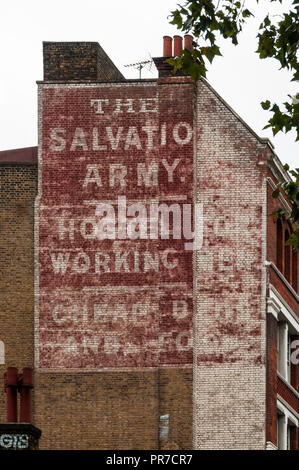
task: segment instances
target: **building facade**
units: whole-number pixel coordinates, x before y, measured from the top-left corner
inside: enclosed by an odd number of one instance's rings
[[[164,59],[182,50],[182,39],[175,35],[172,53],[172,38],[164,37],[164,57],[153,59],[160,74],[157,80],[126,80],[97,43],[44,43],[44,80],[38,83],[38,147],[0,152],[1,204],[1,226],[0,371],[2,375],[8,367],[34,367],[33,424],[42,430],[40,449],[299,449],[299,380],[298,257],[285,242],[293,230],[289,224],[268,216],[278,207],[288,207],[286,198],[272,199],[272,193],[278,182],[290,180],[270,142],[257,136],[204,79],[195,83],[186,75],[174,75]],[[0,412],[5,418],[5,394],[0,394]],[[190,39],[187,35],[184,47],[190,47]]]

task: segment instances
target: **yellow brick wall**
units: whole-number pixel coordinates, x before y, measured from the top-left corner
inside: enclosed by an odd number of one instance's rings
[[[3,373],[7,367],[14,366],[20,369],[24,367],[33,367],[33,328],[34,298],[33,263],[33,232],[34,200],[37,188],[37,165],[0,165],[0,172],[0,301],[0,339],[5,343],[5,365],[0,365],[0,421],[4,422],[6,418],[5,403],[5,397],[3,389]]]

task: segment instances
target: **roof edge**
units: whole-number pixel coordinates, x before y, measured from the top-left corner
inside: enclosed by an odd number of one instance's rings
[[[268,156],[267,160],[267,164],[269,168],[275,177],[280,182],[288,182],[293,181],[288,173],[284,168],[282,163],[274,150],[274,145],[269,138],[260,137],[246,122],[224,99],[210,84],[205,78],[201,77],[200,79],[217,97],[224,105],[249,131],[260,143],[266,145],[269,149],[271,153]]]
[[[38,146],[29,147],[0,151],[0,165],[3,164],[37,164]]]

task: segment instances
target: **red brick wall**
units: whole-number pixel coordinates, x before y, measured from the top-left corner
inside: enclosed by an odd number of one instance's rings
[[[42,147],[39,208],[37,213],[39,270],[38,276],[39,292],[37,343],[39,347],[38,367],[45,369],[121,367],[192,364],[192,252],[185,251],[183,240],[98,240],[91,231],[98,202],[116,201],[116,195],[127,196],[128,203],[139,201],[147,204],[154,199],[164,202],[177,201],[192,204],[193,164],[193,146],[192,135],[185,145],[176,142],[173,135],[177,126],[181,126],[179,141],[187,140],[183,134],[187,125],[192,134],[193,113],[193,83],[161,84],[158,97],[156,85],[139,85],[62,88],[46,87],[43,93]],[[141,164],[145,168],[155,165],[159,173],[157,181],[147,186],[138,173]],[[93,150],[91,141],[94,130],[101,133],[99,138],[106,147],[105,151]],[[117,166],[129,174],[118,184],[112,180],[111,172]],[[98,113],[91,104],[95,97],[107,101],[103,106],[106,112]],[[123,132],[118,145],[110,139],[111,149],[104,129],[112,133]],[[59,257],[66,259],[66,270],[56,268]],[[97,268],[97,259],[108,258],[107,267]],[[178,170],[168,178],[166,168],[173,164]],[[75,233],[59,232],[59,227],[68,228],[72,223]],[[154,129],[155,136],[146,136],[145,125]],[[184,303],[186,312],[177,315],[175,309]],[[148,106],[148,112],[139,112],[144,103]],[[161,144],[163,128],[165,128],[166,142]],[[81,313],[79,317],[72,317],[74,309]],[[126,258],[122,265],[116,266],[121,257]],[[140,263],[136,269],[136,252]],[[129,99],[136,109],[127,105]],[[82,230],[82,220],[87,222]],[[93,353],[96,347],[100,354]],[[121,100],[122,108],[117,107]]]
[[[291,435],[290,450],[299,450],[299,444],[298,446],[299,440],[299,427],[293,426],[291,428]]]
[[[159,416],[169,414],[168,437],[163,442],[164,448],[192,448],[192,366],[193,360],[192,339],[192,289],[193,285],[192,252],[184,249],[184,240],[100,240],[82,239],[81,219],[95,217],[95,207],[84,201],[115,201],[118,195],[125,195],[129,202],[160,201],[168,204],[178,201],[193,204],[193,84],[189,79],[176,78],[152,83],[118,85],[40,86],[40,101],[40,187],[36,218],[37,234],[36,255],[40,259],[37,283],[36,349],[37,385],[35,404],[35,419],[43,431],[41,448],[156,448],[163,444],[159,440]],[[125,250],[139,252],[140,268],[136,268],[130,252],[128,257],[128,269],[117,269],[114,263],[115,252]],[[51,255],[58,253],[71,253],[71,264],[64,274],[55,274]],[[153,163],[158,169],[157,184],[138,179],[137,165],[141,163],[146,168]],[[92,261],[87,274],[74,271],[73,259],[82,250]],[[95,273],[95,252],[104,252],[110,257],[109,272]],[[119,165],[126,169],[125,186],[116,178],[115,185],[110,178],[112,165]],[[74,222],[74,240],[66,232],[59,238],[59,216],[67,227],[71,218]],[[159,258],[159,271],[151,265],[145,270],[143,257],[146,252]],[[101,180],[99,185],[93,181],[84,186],[91,164]],[[92,99],[104,99],[102,110],[91,104]],[[52,436],[54,415],[58,425],[57,437]],[[85,133],[74,141],[78,127]],[[97,305],[98,318],[95,322],[93,304]],[[153,133],[144,131],[144,126],[153,126]],[[96,144],[92,133],[95,127],[98,131]],[[122,134],[117,145],[115,140],[118,130]],[[61,138],[66,140],[66,146],[60,150]],[[52,128],[64,129],[53,136]],[[174,164],[173,176],[166,170]],[[72,317],[77,310],[80,314],[79,319]],[[99,421],[104,433],[98,434]],[[122,107],[118,108],[118,100],[122,100]],[[110,137],[105,131],[109,127]]]
[[[268,261],[271,261],[276,265],[284,276],[286,272],[285,261],[285,230],[291,230],[289,223],[283,220],[280,221],[282,234],[281,246],[280,250],[278,249],[277,236],[277,226],[279,222],[276,217],[270,216],[273,212],[283,207],[282,202],[278,199],[273,199],[272,195],[273,191],[273,187],[268,182],[267,195],[268,213],[267,236],[268,241],[267,246],[267,257]],[[291,262],[291,277],[289,282],[296,292],[298,292],[298,254],[294,252],[291,248],[287,248],[290,250]],[[277,259],[278,253],[281,253],[281,259]],[[273,175],[270,175],[273,182],[275,182]]]
[[[270,277],[269,281],[282,296],[286,301],[294,313],[298,316],[299,312],[298,307],[298,302],[291,291],[290,291],[275,271],[272,267],[269,270]]]
[[[292,408],[298,413],[299,411],[299,400],[296,396],[287,386],[278,376],[277,383],[277,393],[288,403],[289,403]]]

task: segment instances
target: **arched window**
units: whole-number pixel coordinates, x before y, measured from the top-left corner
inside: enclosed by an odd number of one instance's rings
[[[282,224],[280,219],[278,219],[277,222],[277,226],[276,253],[276,264],[279,270],[282,272],[283,268],[283,262],[282,264],[283,258],[283,235]]]
[[[291,281],[291,247],[286,245],[286,243],[290,235],[288,230],[285,230],[285,239],[284,258],[284,275],[288,282],[290,283]]]

